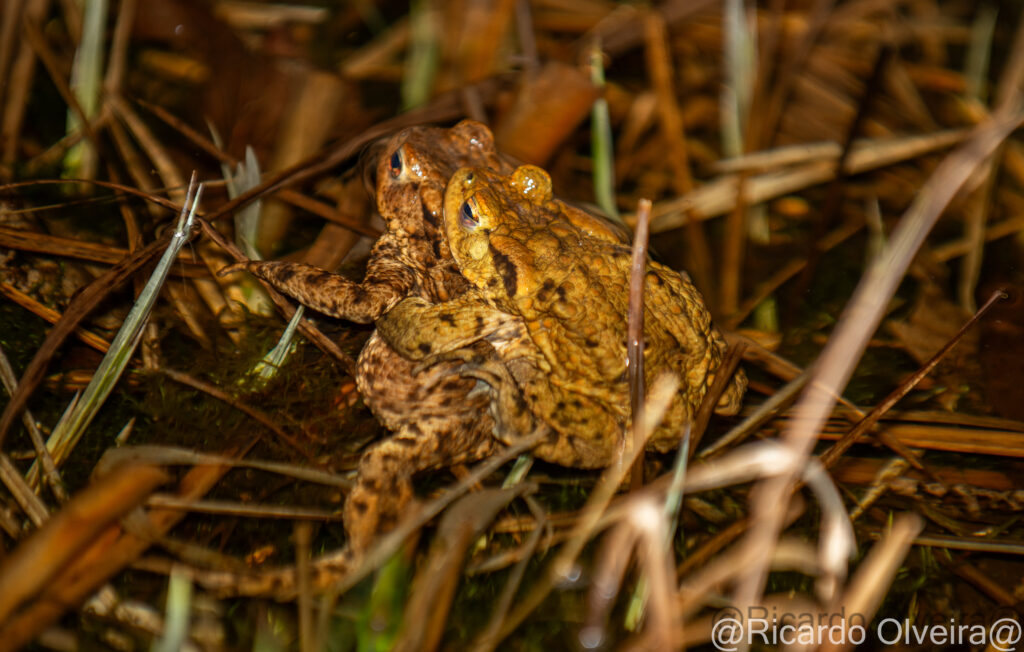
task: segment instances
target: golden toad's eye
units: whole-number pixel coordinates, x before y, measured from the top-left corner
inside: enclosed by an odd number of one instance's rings
[[[390,167],[390,174],[392,178],[398,178],[402,172],[403,166],[400,150],[396,150],[391,156],[389,165]]]
[[[473,229],[478,226],[478,221],[468,200],[463,202],[460,208],[460,222],[463,227],[469,229]]]

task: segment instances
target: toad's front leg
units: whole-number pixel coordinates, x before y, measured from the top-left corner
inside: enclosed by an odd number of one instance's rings
[[[308,264],[276,261],[249,261],[230,266],[220,271],[220,275],[243,269],[268,282],[276,289],[310,308],[334,317],[360,323],[371,323],[402,298],[409,295],[417,286],[413,271],[389,252],[390,244],[384,235],[374,248],[363,283],[357,283],[345,277]]]
[[[435,305],[415,297],[404,299],[377,321],[377,330],[390,346],[409,360],[423,360],[468,346],[478,341],[504,337],[505,332],[518,330],[519,318],[497,310],[483,302],[475,293],[471,292],[451,301]]]

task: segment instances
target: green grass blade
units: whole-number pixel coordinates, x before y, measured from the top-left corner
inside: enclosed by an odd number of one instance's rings
[[[998,9],[990,5],[986,4],[979,7],[975,20],[972,24],[968,49],[965,60],[966,96],[984,102],[987,95],[987,80],[990,62],[990,54],[992,50],[994,33],[997,21]]]
[[[723,154],[728,157],[736,157],[743,153],[745,137],[744,128],[749,112],[756,71],[755,59],[756,45],[753,33],[746,19],[745,4],[744,0],[726,0],[723,7],[724,64],[726,77],[720,101]]]
[[[431,3],[424,0],[414,0],[410,7],[410,40],[401,87],[403,110],[414,108],[423,104],[429,99],[440,61],[440,53],[437,10],[433,8]]]
[[[250,203],[235,214],[235,240],[238,247],[251,259],[262,260],[261,254],[257,251],[256,246],[260,225],[262,201],[257,200]],[[238,164],[236,173],[232,176],[228,170],[224,178],[228,183],[229,197],[232,199],[258,185],[262,179],[259,164],[251,147],[247,146],[245,153],[245,162]]]
[[[82,38],[73,63],[71,85],[74,94],[85,115],[90,118],[95,115],[100,103],[104,62],[105,27],[108,14],[108,0],[85,0]],[[63,174],[67,178],[90,178],[96,155],[89,141],[84,139],[72,147],[65,153]],[[81,126],[79,117],[69,107],[66,125],[69,134],[78,130]]]
[[[305,306],[299,305],[292,317],[278,342],[253,368],[250,372],[250,378],[254,386],[261,387],[274,377],[290,355],[295,351],[296,345],[294,338],[299,324],[304,314]]]
[[[304,313],[304,306],[299,306],[275,347],[253,366],[247,378],[243,379],[242,383],[250,383],[250,388],[257,389],[276,376],[278,370],[295,349],[294,335]],[[262,214],[262,202],[256,199],[235,215],[235,242],[249,259],[260,260],[264,259],[256,247]],[[222,164],[222,173],[227,185],[229,197],[233,198],[259,185],[261,178],[260,166],[251,147],[246,147],[245,162],[239,164],[233,174],[228,165]],[[246,283],[241,286],[247,305],[252,312],[260,313],[272,311],[269,299],[258,284]]]
[[[191,235],[191,229],[202,192],[201,184],[188,212],[183,211],[176,230],[168,247],[136,301],[80,399],[55,428],[46,444],[58,465],[66,459],[106,399],[123,372],[134,352],[161,288],[178,254]]]
[[[188,639],[192,599],[192,581],[188,574],[177,568],[170,573],[165,615],[164,636],[155,642],[151,649],[155,652],[176,652],[183,649]]]
[[[615,199],[614,150],[608,105],[603,96],[605,81],[602,52],[599,44],[595,43],[590,53],[589,59],[592,83],[597,86],[601,94],[592,106],[591,121],[592,154],[593,162],[593,180],[595,199],[599,207],[608,215],[619,221],[619,214]]]

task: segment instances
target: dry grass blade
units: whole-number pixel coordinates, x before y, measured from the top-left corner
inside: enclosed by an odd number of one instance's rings
[[[678,195],[687,196],[694,188],[687,139],[686,126],[677,100],[673,81],[676,75],[671,53],[666,23],[660,11],[648,10],[641,13],[644,37],[644,54],[650,80],[655,96],[655,106],[660,134],[667,144],[667,154],[671,175],[672,190]],[[687,219],[688,236],[686,240],[690,261],[689,271],[697,287],[707,289],[715,286],[712,277],[712,266],[707,239],[703,228],[695,220]]]
[[[0,185],[0,192],[8,192],[12,190],[40,185],[65,185],[69,183],[78,184],[89,184],[108,189],[114,190],[120,193],[138,197],[148,202],[167,208],[177,214],[181,208],[181,204],[161,196],[123,184],[105,181],[75,178],[67,179],[37,179]]]
[[[115,264],[129,254],[127,249],[81,240],[19,230],[0,226],[0,246],[19,250],[80,259],[108,264]],[[174,271],[188,275],[206,274],[205,269],[201,269],[191,259],[190,254],[184,253],[180,258],[180,263]]]
[[[67,502],[68,496],[54,461],[47,448],[41,431],[30,411],[26,409],[23,413],[23,421],[37,458],[41,465],[44,479],[59,502]],[[45,507],[10,461],[3,455],[2,460],[4,483],[26,513],[37,527],[47,518],[47,511]],[[16,376],[4,351],[0,347],[0,379],[10,395],[13,395],[17,384]]]
[[[642,14],[645,45],[644,51],[651,80],[657,99],[657,107],[660,132],[667,142],[668,148],[668,163],[672,172],[673,189],[680,194],[685,194],[693,190],[693,183],[686,140],[685,126],[673,86],[674,70],[671,57],[666,26],[661,14],[655,11],[647,11]]]
[[[643,435],[642,426],[644,420],[643,407],[645,398],[644,343],[644,300],[643,293],[646,280],[647,250],[651,204],[650,200],[640,200],[637,210],[637,222],[633,242],[630,275],[627,333],[627,364],[631,411],[632,429],[630,445],[639,452],[631,470],[631,483],[634,490],[643,485]]]
[[[805,371],[776,391],[765,401],[756,407],[754,411],[743,421],[735,426],[722,436],[697,454],[697,459],[710,459],[742,441],[793,402],[806,384],[809,377],[809,372]]]
[[[985,228],[992,206],[991,198],[995,187],[995,178],[1002,156],[996,156],[980,171],[983,181],[975,192],[973,206],[968,215],[965,231],[965,240],[970,245],[961,263],[958,296],[961,306],[970,311],[975,310],[974,293],[981,274],[982,251],[985,240]],[[1024,18],[1020,18],[1011,51],[999,82],[996,100],[997,111],[1002,111],[1019,102],[1018,98],[1024,78]],[[990,41],[982,49],[987,53],[991,47]],[[983,22],[983,13],[978,19],[979,24]]]
[[[37,527],[41,527],[49,517],[49,513],[46,507],[25,480],[21,472],[6,454],[0,454],[0,481],[10,492],[13,499],[19,506],[30,521]]]
[[[113,93],[120,92],[126,73],[128,61],[127,57],[131,34],[131,29],[138,10],[138,0],[123,0],[118,8],[116,21],[111,42],[109,59],[103,84],[106,92]]]
[[[244,460],[226,456],[195,452],[194,450],[164,446],[141,445],[143,446],[123,446],[107,449],[96,465],[95,472],[101,473],[106,470],[128,462],[156,464],[165,466],[176,465],[219,465],[233,467],[257,469],[290,477],[302,481],[347,489],[351,487],[351,479],[307,466],[272,461]]]
[[[715,162],[712,168],[716,173],[761,172],[788,166],[824,160],[838,159],[842,155],[843,148],[838,142],[822,142],[786,146],[753,152],[739,156],[723,158]],[[871,149],[870,142],[859,141],[853,144],[855,148]]]
[[[652,221],[652,232],[659,232],[683,226],[690,219],[702,220],[726,213],[735,208],[740,180],[739,175],[728,175],[709,182],[683,196],[655,204]],[[964,135],[961,130],[894,139],[862,150],[852,150],[846,168],[851,175],[883,167],[914,158],[936,150],[946,148],[962,140]],[[835,164],[826,160],[801,165],[792,169],[769,172],[746,178],[743,198],[752,205],[831,180],[835,173]]]
[[[0,447],[14,421],[18,417],[25,406],[31,393],[42,379],[47,365],[68,335],[74,332],[83,319],[107,296],[165,249],[173,234],[169,232],[145,247],[138,250],[97,278],[76,295],[65,311],[61,319],[53,328],[20,379],[17,391],[11,398],[0,418]]]
[[[152,131],[139,117],[128,103],[116,95],[108,95],[107,104],[114,114],[123,121],[155,167],[165,187],[169,189],[170,198],[174,201],[182,201],[183,197],[182,193],[186,185],[185,180],[169,153]]]
[[[17,161],[19,142],[19,134],[28,105],[36,58],[31,45],[22,41],[9,70],[0,70],[7,82],[2,115],[4,120],[0,126],[0,139],[5,145],[0,155],[0,162],[5,168],[9,168]],[[8,22],[17,24],[17,11],[22,10],[22,20],[39,24],[44,20],[49,8],[49,2],[45,0],[34,0],[27,3],[9,2],[5,4],[5,17],[4,24],[6,33],[13,33],[13,27],[7,28]],[[8,177],[10,172],[4,169],[3,176]],[[13,44],[7,47],[13,49]]]
[[[961,327],[953,338],[924,365],[908,378],[844,436],[819,456],[819,460],[826,468],[830,467],[864,434],[874,427],[878,420],[932,371],[975,323],[999,300],[1007,298],[1005,293],[1001,291],[993,294],[968,322]]]
[[[141,466],[125,466],[80,493],[38,531],[19,545],[5,561],[0,571],[0,622],[9,622],[15,610],[49,583],[87,546],[96,541],[109,525],[138,505],[155,488],[170,479],[160,468]],[[5,649],[6,638],[0,644],[0,649]]]
[[[150,546],[154,538],[164,533],[184,517],[184,513],[177,510],[150,510],[145,514],[146,534],[141,536],[125,532],[117,525],[110,526],[90,545],[84,549],[47,584],[36,598],[21,611],[0,625],[0,649],[17,649],[31,641],[41,631],[58,620],[65,611],[83,601],[112,576],[123,568]],[[225,474],[229,467],[215,466],[200,466],[189,471],[179,483],[179,495],[185,498],[194,498],[203,495]]]
[[[997,604],[1006,607],[1011,607],[1016,604],[1017,600],[1001,583],[983,572],[963,558],[957,559],[949,559],[942,556],[937,556],[939,563],[970,583]]]
[[[45,305],[9,284],[0,282],[0,294],[41,318],[52,324],[58,323],[61,319],[61,314],[55,310]],[[90,331],[83,328],[75,328],[74,333],[77,338],[100,353],[107,353],[111,344],[103,338]]]
[[[980,186],[972,193],[965,226],[964,241],[969,246],[961,260],[958,290],[958,301],[965,310],[974,312],[977,308],[974,297],[982,270],[982,253],[992,205],[992,195],[996,184],[997,160],[1002,157],[996,155],[977,173],[983,178]]]
[[[984,239],[988,242],[1013,235],[1024,230],[1024,216],[1018,216],[1005,219],[991,225],[985,230]],[[967,238],[964,238],[936,246],[931,253],[937,262],[945,262],[968,253],[973,245]]]
[[[574,530],[572,536],[550,563],[543,575],[509,615],[496,635],[484,644],[491,646],[496,645],[522,622],[533,610],[537,608],[555,586],[572,578],[577,557],[591,536],[614,493],[642,447],[634,450],[605,471],[600,482],[592,493]],[[645,441],[660,422],[673,396],[677,391],[679,380],[669,376],[662,376],[655,380],[651,388],[644,412],[645,420],[644,425]]]
[[[916,251],[945,207],[974,171],[1024,119],[1014,108],[1014,113],[1004,112],[976,129],[964,145],[945,159],[922,189],[898,226],[884,252],[869,269],[859,285],[831,339],[819,358],[814,375],[797,408],[795,424],[785,434],[784,440],[800,458],[806,456],[834,403],[834,397],[845,384],[867,341],[882,317],[883,311]],[[753,564],[747,576],[737,589],[735,596],[738,605],[754,605],[764,586],[768,561],[781,524],[780,506],[788,496],[794,480],[791,472],[780,474],[756,488],[752,496],[754,520],[747,542]]]
[[[465,555],[469,547],[485,530],[497,514],[514,499],[532,487],[523,483],[511,488],[483,490],[469,494],[453,504],[444,514],[432,543],[429,555],[413,582],[410,599],[405,608],[401,632],[393,650],[406,652],[436,649],[440,641],[459,579]]]
[[[433,104],[407,112],[395,118],[383,122],[351,139],[326,154],[319,153],[283,170],[273,173],[258,186],[243,193],[207,215],[207,219],[212,222],[232,214],[252,201],[267,194],[291,185],[299,184],[333,168],[356,154],[369,143],[386,135],[395,130],[408,125],[451,119],[459,115],[458,98],[454,93],[437,98]],[[485,94],[485,88],[480,91]]]
[[[937,535],[922,535],[914,538],[913,543],[920,546],[924,546],[969,552],[978,552],[1002,555],[1024,556],[1024,541],[1019,540],[999,541],[980,540],[976,537],[968,537]],[[872,536],[880,538],[884,533],[868,531]]]
[[[520,440],[499,454],[478,465],[456,485],[400,522],[395,528],[380,538],[372,549],[357,558],[350,549],[345,548],[323,555],[312,562],[316,591],[327,591],[332,598],[344,593],[393,556],[406,539],[431,519],[435,517],[466,492],[511,459],[535,446],[548,434],[546,429],[540,429]],[[278,599],[293,599],[297,590],[297,581],[294,568],[284,568],[262,572],[240,573],[233,571],[213,571],[197,577],[197,581],[210,590],[226,595],[272,596]]]
[[[914,538],[923,529],[923,521],[915,514],[903,514],[896,518],[885,538],[873,547],[852,578],[843,595],[834,602],[827,613],[838,614],[850,614],[850,619],[843,622],[842,626],[859,625],[866,628],[885,595],[889,586],[905,557]],[[818,650],[823,651],[841,650],[850,648],[852,638],[847,631],[845,636],[837,640],[848,641],[847,645],[836,645],[826,641]],[[854,614],[858,617],[859,623],[852,622]]]
[[[294,531],[296,563],[298,578],[298,593],[297,606],[299,621],[299,643],[301,652],[311,652],[319,648],[314,636],[313,600],[311,584],[311,572],[309,566],[313,534],[313,526],[308,522],[300,522],[295,525]]]
[[[376,238],[382,234],[379,229],[364,223],[361,219],[340,212],[332,206],[295,191],[287,189],[278,190],[277,196],[282,200],[294,206],[366,237]]]
[[[365,236],[375,238],[380,236],[379,230],[354,217],[341,213],[333,207],[296,191],[288,189],[281,189],[275,194],[278,198],[296,207],[309,212]],[[239,161],[222,150],[200,133],[162,107],[140,100],[135,100],[142,106],[193,144],[199,147],[215,160],[225,164],[237,165]]]
[[[16,27],[18,23],[18,16],[22,9],[21,3],[13,2],[9,2],[4,5],[3,9],[2,20],[0,20],[0,77],[7,78],[13,54],[15,42],[14,36]]]
[[[269,415],[231,396],[219,388],[183,373],[169,368],[162,368],[159,372],[177,382],[205,393],[237,409],[272,431],[282,442],[306,459],[316,467],[317,463],[312,453],[297,440],[277,425]],[[263,437],[262,432],[257,435]]]
[[[141,338],[160,291],[180,250],[192,236],[192,227],[203,188],[197,185],[194,172],[176,228],[171,234],[167,248],[126,316],[112,342],[110,349],[104,356],[81,396],[81,400],[75,400],[55,427],[46,443],[58,465],[67,458],[113,389],[130,360]],[[30,479],[38,469],[34,467],[30,472]]]
[[[490,652],[498,642],[497,634],[505,618],[519,588],[528,564],[540,544],[542,535],[547,531],[549,525],[545,513],[532,497],[526,495],[524,498],[535,520],[535,524],[522,548],[523,553],[510,573],[501,595],[487,625],[478,635],[469,648],[477,652]]]
[[[1016,429],[1007,430],[986,428],[951,427],[934,424],[892,424],[879,433],[879,438],[888,446],[894,441],[898,443],[895,451],[899,454],[908,447],[968,454],[989,455],[1003,457],[1024,457],[1024,436]],[[821,434],[822,439],[839,439],[846,431],[840,433],[829,431]],[[920,464],[913,455],[909,460],[912,465]]]
[[[171,510],[178,510],[196,513],[240,516],[261,519],[281,519],[326,522],[334,522],[341,521],[341,516],[338,512],[287,506],[277,506],[210,500],[203,501],[184,499],[174,496],[155,494],[146,501],[146,507]]]

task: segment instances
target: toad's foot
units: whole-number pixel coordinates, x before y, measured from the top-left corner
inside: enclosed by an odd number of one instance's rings
[[[222,598],[233,597],[263,597],[283,601],[295,600],[298,593],[298,575],[295,566],[261,570],[218,570],[196,573],[194,580],[208,591]],[[344,581],[360,568],[363,562],[362,558],[350,545],[313,560],[310,566],[310,588],[317,593],[324,591]]]

